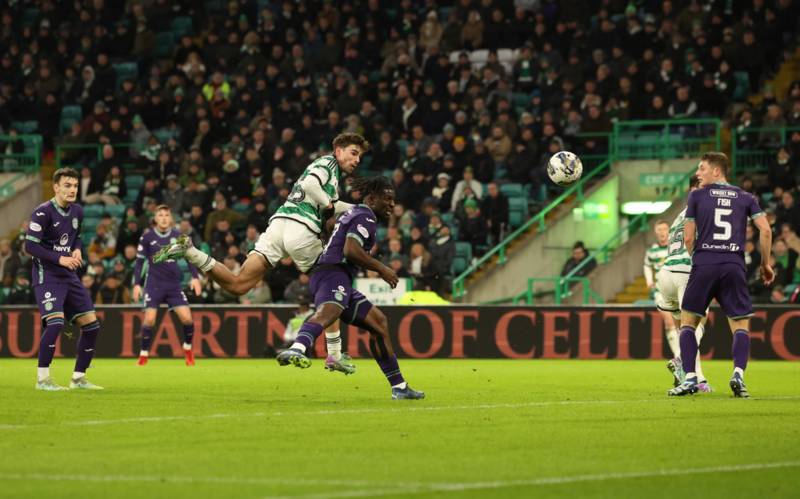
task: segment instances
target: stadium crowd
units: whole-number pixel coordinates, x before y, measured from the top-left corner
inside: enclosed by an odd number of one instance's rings
[[[137,242],[161,202],[171,207],[182,231],[235,271],[308,162],[330,150],[331,138],[342,131],[361,132],[373,145],[359,172],[391,175],[398,195],[394,213],[380,243],[380,256],[402,277],[411,277],[417,288],[446,292],[453,276],[457,242],[468,242],[475,257],[502,239],[512,225],[507,185],[521,185],[534,210],[547,196],[545,165],[551,154],[567,148],[585,157],[607,155],[607,141],[597,134],[610,132],[614,120],[725,117],[731,102],[741,101],[781,64],[784,43],[797,27],[798,5],[792,2],[583,2],[463,0],[451,2],[401,0],[244,2],[140,0],[127,2],[38,0],[11,2],[0,8],[0,134],[41,133],[48,150],[56,144],[102,144],[101,159],[79,148],[64,151],[63,161],[81,168],[80,203],[125,207],[122,216],[103,216],[86,245],[88,264],[83,280],[100,303],[127,303]],[[800,216],[793,201],[800,132],[786,144],[763,139],[777,151],[763,199],[776,218],[775,257],[787,282],[800,282],[798,227]],[[296,300],[307,292],[308,281],[287,258],[252,292],[238,299],[209,283],[194,301],[260,303]],[[6,303],[31,302],[26,256],[18,239],[0,242],[0,270]],[[734,126],[796,125],[800,116],[800,86],[794,85],[786,107],[767,95],[761,106],[738,114]],[[130,173],[143,173],[146,179],[132,200],[125,180]],[[358,203],[361,195],[343,182],[342,200]]]

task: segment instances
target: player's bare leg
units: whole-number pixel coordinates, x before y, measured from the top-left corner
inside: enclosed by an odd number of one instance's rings
[[[141,331],[141,341],[139,357],[136,365],[143,366],[148,363],[150,347],[152,342],[157,312],[157,308],[145,308],[144,315]]]
[[[425,396],[424,392],[413,390],[405,380],[400,370],[398,361],[391,342],[388,327],[388,321],[385,315],[378,308],[373,306],[364,318],[361,325],[370,332],[370,349],[373,356],[392,387],[392,400],[407,399],[423,399]]]
[[[194,333],[194,324],[192,318],[191,311],[189,306],[178,306],[173,309],[182,324],[183,332],[183,349],[186,366],[194,366],[195,363],[192,346],[192,342]]]
[[[75,318],[74,323],[80,327],[81,332],[77,347],[77,354],[75,367],[70,384],[70,389],[95,390],[103,390],[103,387],[94,384],[88,381],[86,377],[86,371],[90,366],[95,350],[98,333],[100,328],[100,324],[94,312],[89,312]]]
[[[728,322],[733,335],[732,353],[734,365],[734,372],[730,381],[730,387],[735,397],[740,398],[749,398],[749,393],[744,383],[743,379],[749,356],[750,346],[749,330],[750,322],[749,318],[735,319],[729,318]]]
[[[217,283],[225,290],[236,295],[243,295],[253,288],[262,278],[270,267],[265,258],[260,254],[252,253],[248,256],[239,273],[235,274],[222,264],[210,256],[194,247],[187,236],[181,236],[171,245],[163,247],[153,258],[153,263],[160,263],[169,259],[184,258],[203,272],[212,280]]]

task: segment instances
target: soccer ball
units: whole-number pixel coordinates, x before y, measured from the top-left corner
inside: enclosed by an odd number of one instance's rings
[[[582,174],[582,163],[579,157],[572,152],[562,151],[553,155],[548,162],[547,170],[550,178],[555,184],[562,186],[568,186],[574,183],[580,179]]]

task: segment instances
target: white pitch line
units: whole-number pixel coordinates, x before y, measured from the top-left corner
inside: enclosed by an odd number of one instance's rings
[[[310,499],[374,497],[393,495],[409,495],[434,492],[456,492],[474,490],[486,490],[525,486],[529,487],[547,485],[557,485],[584,482],[598,482],[612,480],[665,477],[690,475],[750,471],[796,467],[800,467],[800,461],[788,461],[768,463],[754,463],[697,468],[677,469],[667,469],[625,472],[616,472],[580,475],[536,478],[532,479],[479,482],[449,483],[433,483],[421,486],[417,484],[403,486],[395,488],[388,488],[369,490],[354,490],[320,494],[316,493],[296,496],[266,496],[262,499],[293,499],[297,498]]]
[[[385,407],[381,408],[327,409],[312,411],[301,411],[287,412],[283,411],[244,413],[222,413],[198,415],[153,416],[99,420],[66,421],[54,424],[58,426],[96,426],[120,424],[201,420],[241,418],[261,417],[310,416],[318,416],[344,414],[391,413],[482,410],[505,409],[513,409],[558,406],[581,405],[608,405],[679,402],[674,398],[659,398],[632,400],[575,400],[530,402],[516,403],[459,405],[443,406],[405,405],[401,407],[389,408]],[[53,423],[47,424],[0,424],[0,430],[21,430],[45,427],[52,427]],[[787,396],[785,397],[775,397],[753,398],[746,401],[737,401],[734,403],[750,403],[760,401],[779,401],[800,400],[800,396]],[[720,399],[716,402],[722,402],[733,399]]]

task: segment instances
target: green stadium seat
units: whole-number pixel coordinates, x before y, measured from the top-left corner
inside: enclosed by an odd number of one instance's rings
[[[225,0],[207,0],[204,2],[207,13],[218,13],[224,10]]]
[[[170,138],[176,137],[180,134],[180,130],[175,128],[160,128],[153,131],[153,135],[163,144],[169,141]]]
[[[84,218],[100,218],[105,211],[105,206],[102,204],[88,204],[84,206]]]
[[[468,267],[468,260],[462,257],[456,256],[453,260],[451,264],[451,271],[452,275],[457,276],[465,271]]]
[[[22,24],[24,26],[36,26],[37,22],[40,15],[40,9],[36,8],[26,8],[23,13]]]
[[[525,193],[522,184],[516,183],[509,183],[500,185],[500,191],[510,198],[513,197],[525,197]]]
[[[188,16],[180,16],[173,19],[171,23],[171,30],[173,34],[175,39],[181,38],[184,34],[191,34],[193,30],[192,18]]]
[[[124,199],[125,204],[129,205],[135,202],[137,198],[140,191],[140,189],[134,189],[128,188],[127,191],[126,195]]]
[[[62,135],[69,132],[74,124],[79,122],[78,120],[67,118],[61,117],[59,124],[59,130]]]
[[[240,202],[236,202],[232,207],[233,210],[237,212],[242,214],[246,214],[248,213],[250,209],[250,205],[246,203]]]
[[[11,122],[11,127],[17,129],[20,134],[31,134],[35,133],[38,129],[38,122],[34,120],[28,121],[15,121]]]
[[[117,88],[121,87],[123,81],[128,78],[136,80],[138,73],[138,67],[137,63],[133,62],[126,62],[124,63],[119,63],[113,64],[113,67],[117,76]]]
[[[141,189],[142,185],[144,184],[145,180],[144,176],[140,175],[130,175],[125,177],[126,185],[129,191],[132,189]]]
[[[750,82],[748,73],[745,71],[737,71],[733,73],[736,82],[736,86],[733,93],[733,99],[736,101],[744,101],[750,93]]]
[[[511,228],[516,228],[522,225],[527,218],[528,214],[528,201],[526,197],[509,197],[509,224]]]
[[[75,105],[67,105],[62,108],[61,115],[62,120],[66,118],[77,120],[82,120],[82,110],[81,106]]]
[[[464,242],[456,242],[455,255],[458,259],[458,257],[464,258],[469,262],[472,258],[472,247],[470,243]]]
[[[388,228],[380,226],[377,229],[377,241],[381,241],[385,240],[388,232]]]
[[[118,219],[123,217],[125,212],[127,208],[125,204],[119,204],[117,205],[109,205],[105,207],[105,212],[109,214],[113,217]]]
[[[174,40],[174,36],[172,32],[162,32],[156,34],[154,56],[161,58],[165,58],[170,56],[174,48],[175,41]]]
[[[442,222],[448,225],[452,228],[454,226],[455,222],[454,214],[451,212],[445,212],[447,213],[442,213],[441,216]]]

